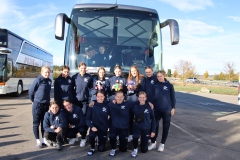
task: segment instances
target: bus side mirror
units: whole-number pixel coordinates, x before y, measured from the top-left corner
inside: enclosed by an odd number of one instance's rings
[[[64,40],[65,24],[65,22],[70,23],[70,20],[66,14],[62,13],[61,13],[57,15],[55,21],[55,38],[59,40]]]
[[[178,44],[179,42],[179,29],[178,22],[176,20],[172,19],[167,19],[169,20],[164,21],[166,22],[160,23],[160,28],[164,28],[165,26],[169,25],[170,29],[171,39],[171,44],[174,45]]]
[[[0,54],[11,54],[12,52],[12,50],[8,48],[0,47]]]

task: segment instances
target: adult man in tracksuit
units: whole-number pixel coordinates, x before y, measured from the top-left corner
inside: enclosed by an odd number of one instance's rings
[[[33,124],[33,130],[35,138],[37,143],[37,147],[41,148],[43,144],[44,145],[48,143],[44,137],[43,121],[45,112],[47,112],[49,108],[50,100],[50,94],[52,82],[50,78],[49,80],[50,72],[50,68],[46,66],[43,66],[41,69],[41,75],[36,79],[34,81],[29,90],[29,97],[32,102],[32,106]],[[39,135],[39,126],[41,123],[42,142],[40,142]]]
[[[76,135],[79,131],[80,135],[81,133],[82,139],[86,139],[85,122],[85,116],[84,116],[81,108],[74,106],[73,105],[70,100],[64,100],[63,103],[65,110],[65,115],[67,120],[67,124],[68,124],[66,136],[67,138],[71,138],[69,142],[69,144],[74,144],[76,139]],[[82,148],[81,144],[80,142],[80,145]]]
[[[158,134],[159,126],[159,122],[162,118],[163,122],[163,130],[161,142],[159,146],[158,151],[163,151],[164,149],[164,145],[166,141],[168,135],[170,124],[171,119],[171,115],[174,115],[175,105],[176,102],[175,97],[175,93],[173,85],[163,77],[165,76],[165,71],[158,71],[157,76],[158,81],[155,86],[154,95],[153,93],[154,101],[154,112],[156,123],[156,133],[154,137],[152,138],[151,139],[151,143],[148,148],[150,150],[154,148],[156,148],[156,141]]]

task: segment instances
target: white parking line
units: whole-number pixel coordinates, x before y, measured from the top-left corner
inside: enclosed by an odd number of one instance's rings
[[[179,126],[175,124],[172,122],[170,122],[173,126],[179,129],[183,132],[195,139],[197,141],[199,141],[203,143],[207,143],[201,140],[201,139],[196,137],[192,134],[185,130]]]
[[[207,109],[213,111],[219,112],[221,111],[210,108],[199,105],[192,103],[181,100],[178,99],[177,101],[178,101],[190,104],[198,107]]]

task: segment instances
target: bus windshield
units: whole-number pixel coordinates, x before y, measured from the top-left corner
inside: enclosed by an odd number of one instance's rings
[[[5,31],[0,30],[0,47],[7,47],[7,32]]]
[[[6,80],[6,56],[8,55],[0,54],[0,82],[5,82]]]
[[[161,64],[161,39],[158,15],[155,13],[143,11],[116,9],[97,11],[89,9],[73,9],[71,16],[71,20],[68,31],[68,36],[66,41],[65,56],[65,65],[70,66],[72,72],[77,72],[77,64],[84,61],[87,65],[88,72],[96,72],[99,66],[104,66],[107,72],[112,72],[112,71],[116,64],[122,66],[123,72],[128,72],[132,65],[137,65],[141,72],[144,70],[145,66],[151,66],[155,69],[157,69],[156,64]]]

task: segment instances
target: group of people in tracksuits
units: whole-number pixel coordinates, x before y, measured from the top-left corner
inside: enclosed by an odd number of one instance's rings
[[[169,130],[171,117],[175,111],[175,92],[173,86],[165,77],[165,72],[161,70],[155,75],[152,68],[148,65],[145,69],[146,76],[143,76],[135,65],[130,67],[129,74],[127,79],[121,76],[122,70],[120,66],[116,65],[114,69],[115,76],[108,79],[104,76],[106,72],[103,66],[98,68],[98,77],[95,78],[87,73],[87,67],[85,63],[81,62],[78,66],[79,73],[69,77],[70,70],[68,66],[62,66],[61,73],[56,79],[54,85],[54,102],[50,102],[50,94],[52,82],[49,78],[50,74],[50,67],[42,66],[40,76],[34,81],[29,91],[29,96],[32,102],[33,130],[38,148],[45,146],[53,146],[61,150],[64,143],[74,144],[78,139],[77,133],[81,134],[80,148],[86,146],[86,136],[89,128],[89,135],[90,149],[87,154],[90,156],[94,154],[96,141],[97,139],[97,148],[99,152],[105,151],[105,145],[109,136],[111,149],[109,155],[114,157],[116,153],[117,141],[119,141],[119,150],[123,152],[127,151],[127,144],[132,141],[133,145],[132,157],[137,157],[139,138],[141,142],[140,146],[142,154],[157,147],[157,139],[159,127],[159,121],[163,119],[163,129],[161,143],[159,144],[158,151],[163,151]],[[42,139],[40,141],[39,128],[41,124]],[[91,96],[91,103],[88,102]]]

